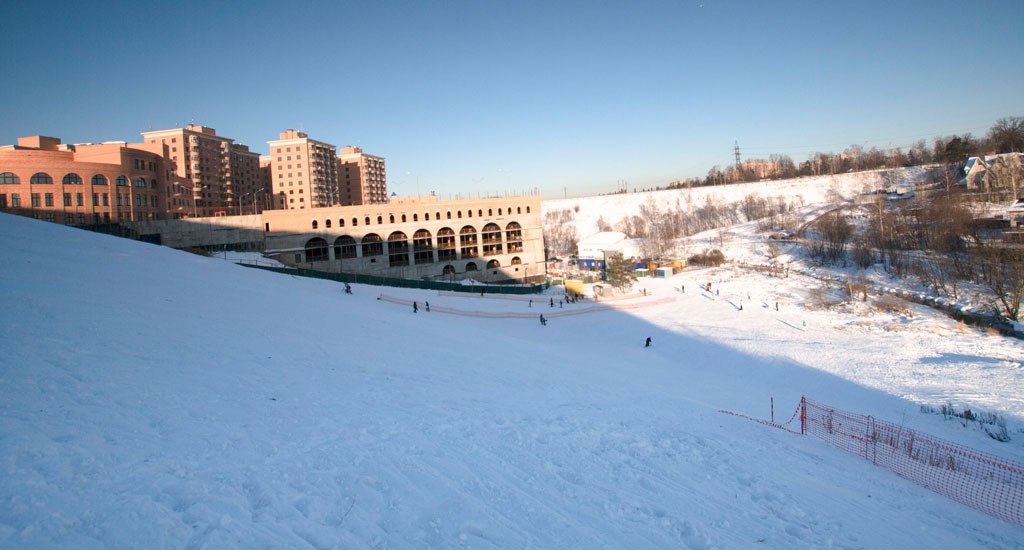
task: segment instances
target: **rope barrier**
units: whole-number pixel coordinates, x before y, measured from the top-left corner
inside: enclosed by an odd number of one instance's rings
[[[540,314],[544,315],[546,319],[552,319],[605,311],[628,310],[657,306],[676,301],[673,296],[641,303],[625,304],[610,304],[600,303],[581,306],[575,304],[571,307],[554,309],[547,306],[548,302],[538,302],[538,307],[532,312],[490,312],[472,311],[437,305],[432,305],[429,311],[470,317],[499,319],[503,318],[516,319],[537,319]],[[414,300],[394,296],[381,293],[377,300],[412,307]]]

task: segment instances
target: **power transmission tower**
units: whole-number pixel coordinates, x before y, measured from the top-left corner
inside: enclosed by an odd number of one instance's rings
[[[734,146],[735,164],[737,171],[739,171],[741,166],[741,160],[740,149],[738,145],[738,141],[736,141]]]

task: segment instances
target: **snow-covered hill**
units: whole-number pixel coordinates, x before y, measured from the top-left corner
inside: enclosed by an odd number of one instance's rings
[[[801,395],[940,435],[1001,456],[1021,460],[1024,435],[1017,430],[1007,444],[920,410],[919,402],[966,402],[1007,416],[1016,431],[1024,414],[1024,347],[915,308],[913,319],[884,314],[865,316],[801,308],[801,276],[779,279],[733,270],[692,270],[668,279],[643,281],[650,297],[633,299],[638,309],[601,309],[590,303],[564,305],[354,285],[350,296],[332,282],[297,278],[240,267],[233,263],[0,214],[0,247],[7,255],[0,273],[0,494],[0,546],[8,548],[210,547],[215,548],[880,548],[915,547],[1016,548],[1024,544],[1024,530],[956,504],[827,444],[722,414],[720,408],[766,418],[772,396],[779,416],[787,416]],[[434,310],[415,312],[394,300],[429,301]],[[530,314],[486,319],[472,312]],[[716,294],[697,292],[704,281],[713,281]],[[542,312],[551,318],[545,327],[532,316]]]

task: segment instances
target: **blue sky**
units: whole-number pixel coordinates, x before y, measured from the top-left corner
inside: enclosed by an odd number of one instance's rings
[[[1024,31],[1024,1],[835,2],[831,1],[519,2],[428,0],[417,2],[285,2],[62,3],[13,1],[0,4],[4,50],[0,70],[8,85],[0,88],[0,143],[14,143],[18,136],[44,134],[70,142],[140,139],[139,132],[197,122],[264,153],[280,131],[293,127],[337,146],[354,145],[386,158],[390,189],[404,195],[474,196],[539,189],[546,198],[609,192],[622,180],[633,189],[706,174],[712,166],[732,164],[734,141],[747,159],[783,152],[799,162],[815,151],[839,151],[853,144],[886,148],[953,133],[984,135],[997,118],[1024,115]]]

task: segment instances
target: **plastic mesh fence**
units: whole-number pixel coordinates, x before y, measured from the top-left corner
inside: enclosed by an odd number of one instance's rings
[[[818,437],[839,448],[858,455],[903,477],[946,497],[1013,524],[1024,526],[1024,465],[972,449],[871,417],[845,412],[805,399],[803,426],[805,433]]]

